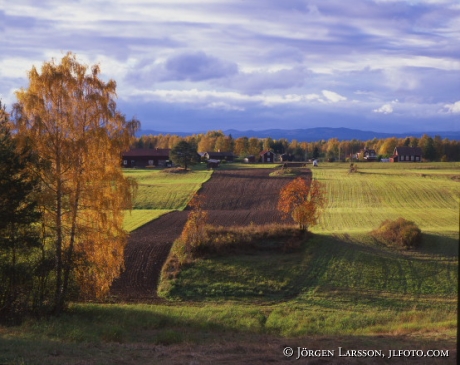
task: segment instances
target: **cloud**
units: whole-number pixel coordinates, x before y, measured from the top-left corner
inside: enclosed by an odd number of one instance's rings
[[[145,109],[144,119],[148,121],[156,112],[148,103],[162,108],[162,120],[169,124],[180,121],[174,115],[178,109],[193,110],[189,122],[200,127],[203,115],[209,115],[214,124],[221,115],[236,113],[241,120],[264,121],[277,113],[287,128],[296,120],[301,123],[307,115],[330,126],[361,117],[377,121],[386,127],[390,122],[387,114],[398,115],[398,123],[420,127],[418,120],[437,117],[441,128],[458,130],[458,73],[460,69],[460,51],[458,47],[460,10],[457,0],[355,0],[352,6],[342,0],[292,0],[288,2],[267,0],[262,11],[259,3],[250,1],[176,0],[103,0],[91,3],[87,0],[60,1],[56,0],[19,0],[6,2],[0,13],[0,29],[3,33],[0,60],[0,96],[10,103],[14,101],[13,90],[28,84],[26,73],[34,64],[38,67],[53,57],[58,60],[70,49],[86,64],[100,63],[103,78],[117,80],[117,93],[124,106],[134,114],[139,106]],[[402,100],[396,108],[390,100]]]
[[[180,82],[187,83],[206,82],[223,78],[227,78],[238,73],[238,66],[233,62],[228,61],[209,55],[202,51],[191,52],[187,51],[167,56],[160,56],[154,59],[148,57],[137,60],[125,77],[127,83],[134,84],[140,87],[146,87],[151,88],[157,83]]]
[[[172,56],[165,62],[164,69],[166,71],[162,79],[165,80],[183,80],[200,81],[225,77],[238,73],[238,66],[233,62],[225,61],[213,56],[210,56],[200,50],[199,52],[188,52]]]
[[[265,69],[246,72],[241,72],[233,76],[229,79],[225,80],[225,84],[221,84],[221,86],[226,86],[244,92],[251,94],[260,93],[267,90],[284,89],[288,89],[303,86],[308,75],[309,71],[304,68],[298,67],[294,67],[294,68],[274,70],[269,70]]]
[[[374,109],[373,112],[378,113],[389,114],[393,113],[393,108],[391,104],[384,104],[384,105],[377,109]]]
[[[163,89],[151,90],[138,90],[132,93],[134,97],[141,97],[145,100],[158,101],[169,103],[192,104],[199,106],[204,106],[214,108],[218,107],[222,109],[233,110],[240,110],[244,109],[244,105],[254,104],[272,107],[276,105],[297,104],[308,104],[314,102],[320,102],[322,98],[317,94],[287,94],[283,95],[275,94],[251,95],[237,92],[210,90],[199,90],[195,88],[187,90],[167,90]]]
[[[383,71],[386,79],[386,86],[391,89],[396,90],[414,90],[418,88],[420,84],[419,81],[420,75],[413,70],[394,68],[390,68]]]
[[[322,93],[325,98],[329,101],[334,103],[347,100],[347,98],[336,93],[331,91],[326,90],[322,90]]]
[[[217,109],[228,111],[243,111],[246,110],[242,107],[240,107],[228,104],[229,103],[222,102],[218,101],[220,102],[212,102],[206,105],[206,108]]]
[[[460,101],[458,101],[452,104],[448,104],[444,105],[444,107],[448,112],[453,113],[460,113]]]

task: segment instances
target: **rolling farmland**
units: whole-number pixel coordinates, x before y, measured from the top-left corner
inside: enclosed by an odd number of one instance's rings
[[[138,187],[135,197],[133,210],[125,212],[124,229],[131,232],[125,252],[125,268],[119,278],[114,281],[110,291],[112,300],[154,300],[156,296],[156,287],[161,267],[167,256],[172,243],[181,232],[186,221],[187,213],[182,211],[193,196],[210,177],[212,172],[204,170],[195,171],[184,174],[165,173],[159,170],[126,170],[124,174],[137,180]]]
[[[362,164],[355,174],[348,174],[348,164],[323,164],[313,170],[314,177],[325,183],[330,200],[319,225],[313,229],[314,235],[304,241],[297,251],[236,252],[197,259],[183,266],[169,288],[169,300],[155,300],[155,287],[159,272],[158,260],[166,259],[171,244],[185,222],[187,211],[168,213],[132,231],[127,251],[127,269],[120,281],[114,283],[113,292],[122,300],[139,302],[134,304],[102,304],[74,303],[60,319],[45,318],[33,324],[27,323],[17,329],[3,329],[0,338],[0,358],[7,363],[39,363],[33,359],[45,359],[49,364],[72,363],[100,364],[115,356],[125,364],[146,363],[164,364],[201,363],[229,363],[280,364],[288,362],[281,352],[287,346],[320,349],[380,349],[387,353],[392,349],[436,349],[450,352],[447,358],[349,358],[348,364],[456,364],[458,277],[459,164]],[[225,225],[249,223],[253,220],[262,225],[278,218],[275,212],[276,190],[285,178],[263,176],[264,171],[242,173],[233,165],[230,169],[221,169],[203,186],[211,223]],[[392,219],[401,216],[415,221],[422,229],[423,237],[421,246],[414,250],[400,250],[377,241],[368,233],[386,219]],[[134,227],[137,218],[179,208],[184,194],[166,192],[169,208],[161,207],[156,196],[145,192],[145,185],[155,185],[156,179],[166,185],[168,178],[151,171],[134,171],[132,176],[139,176],[143,193],[137,197],[138,206],[152,206],[156,209],[135,210],[131,219]],[[187,180],[187,176],[173,177],[174,189]],[[330,358],[332,364],[341,364],[343,359]],[[252,173],[255,181],[252,188],[247,180]],[[257,193],[270,191],[270,197]]]
[[[216,171],[212,179],[205,183],[200,193],[206,197],[205,208],[209,213],[209,223],[215,225],[241,225],[256,224],[261,225],[280,220],[281,214],[276,210],[277,192],[290,179],[282,178],[272,178],[268,176],[272,169],[246,169],[241,171],[227,170]],[[156,220],[145,224],[131,233],[125,252],[125,269],[120,278],[113,283],[111,293],[113,300],[147,301],[156,300],[156,289],[161,269],[168,255],[171,245],[180,234],[187,218],[187,211],[171,212],[163,216],[157,215]],[[155,210],[141,210],[141,220],[146,219],[156,213],[168,212]],[[135,214],[140,210],[133,210],[134,214],[128,222],[133,225]],[[153,188],[165,183],[161,179],[162,183],[151,184]],[[158,175],[149,176],[150,182]],[[225,199],[221,198],[225,191]],[[159,205],[159,199],[154,203]]]
[[[391,169],[396,164],[369,163],[360,165],[360,172],[356,174],[349,174],[347,167],[339,164],[326,165],[314,170],[314,176],[326,184],[329,198],[329,203],[319,226],[314,229],[315,232],[367,232],[375,228],[380,222],[401,216],[416,223],[424,232],[458,232],[459,222],[458,210],[460,193],[459,184],[453,177],[460,174],[460,169],[427,169],[421,170],[420,165],[412,164],[406,164],[406,169],[402,170],[401,165]]]
[[[411,165],[381,164],[360,164],[359,173],[349,174],[346,164],[323,164],[313,171],[313,176],[326,184],[329,201],[320,225],[313,228],[315,236],[306,242],[300,253],[272,253],[224,255],[196,260],[184,269],[170,285],[165,285],[165,295],[175,299],[210,302],[228,300],[245,303],[263,302],[274,307],[265,321],[265,327],[287,335],[340,334],[356,334],[393,331],[412,332],[430,328],[439,328],[448,332],[456,327],[456,314],[458,271],[458,225],[459,183],[456,178],[460,171],[459,167],[437,168],[438,164]],[[416,250],[404,251],[387,246],[368,235],[384,220],[402,217],[415,221],[423,231],[422,245]],[[313,318],[305,312],[321,314],[322,320],[311,323]],[[292,312],[293,305],[298,311]]]
[[[138,184],[138,188],[135,197],[133,208],[132,212],[125,212],[124,229],[132,231],[153,220],[156,219],[162,215],[175,210],[183,210],[189,201],[200,188],[202,184],[210,178],[212,171],[202,170],[195,171],[187,174],[179,174],[165,173],[159,170],[125,170],[123,174],[136,180]]]
[[[204,170],[197,170],[186,174],[174,173],[166,173],[160,170],[127,170],[124,175],[136,179],[138,186],[138,190],[135,198],[134,209],[154,209],[177,210],[183,210],[189,201],[204,182],[210,178],[212,171]]]

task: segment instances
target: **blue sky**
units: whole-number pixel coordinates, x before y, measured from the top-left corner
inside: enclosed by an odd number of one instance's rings
[[[217,129],[260,130],[274,128],[288,129],[322,127],[344,127],[383,132],[460,131],[460,2],[456,0],[284,0],[166,0],[162,1],[140,0],[39,0],[5,1],[0,9],[0,98],[9,106],[15,101],[14,90],[27,86],[27,71],[53,58],[60,59],[68,50],[76,53],[79,60],[89,65],[99,63],[104,78],[117,80],[118,108],[129,117],[136,116],[142,123],[142,128],[173,132],[187,132]]]

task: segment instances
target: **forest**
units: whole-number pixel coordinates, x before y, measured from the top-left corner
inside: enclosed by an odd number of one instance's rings
[[[196,134],[184,137],[169,134],[145,135],[138,137],[132,147],[137,148],[172,148],[180,141],[184,140],[195,145],[198,152],[223,151],[227,152],[231,151],[236,155],[243,158],[250,155],[258,155],[261,151],[270,150],[279,154],[291,154],[294,161],[301,161],[318,158],[323,158],[329,161],[348,161],[364,148],[373,149],[380,158],[387,158],[393,155],[394,147],[401,146],[421,147],[423,160],[433,162],[437,161],[446,162],[460,161],[460,141],[443,138],[439,135],[431,136],[424,134],[420,137],[408,136],[404,138],[391,137],[391,138],[362,141],[356,139],[341,141],[335,138],[313,142],[302,142],[294,139],[290,141],[284,138],[276,140],[271,138],[240,137],[235,139],[231,135],[227,135],[220,131],[209,131],[204,134]]]

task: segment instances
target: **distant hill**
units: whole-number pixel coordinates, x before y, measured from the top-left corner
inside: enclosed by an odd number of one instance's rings
[[[396,133],[386,133],[344,128],[335,128],[320,127],[316,128],[287,130],[279,129],[272,129],[256,131],[252,130],[241,131],[232,129],[222,131],[227,135],[231,134],[233,138],[246,137],[250,137],[279,139],[284,138],[290,141],[293,140],[310,142],[322,140],[327,140],[331,138],[336,138],[340,140],[350,140],[355,139],[364,141],[376,138],[380,139],[384,138],[395,137],[402,138],[410,136],[420,138],[423,134],[427,134],[432,137],[439,135],[442,139],[447,138],[451,140],[460,140],[460,131],[430,132]],[[168,134],[181,136],[185,136],[206,132],[163,132],[151,130],[142,130],[135,134],[139,137],[142,135],[149,135]]]

